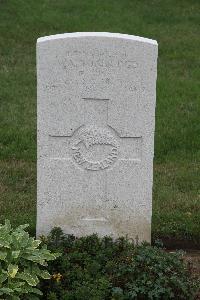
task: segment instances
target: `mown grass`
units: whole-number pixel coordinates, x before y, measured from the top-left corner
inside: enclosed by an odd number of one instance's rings
[[[153,237],[166,236],[200,240],[200,116],[199,81],[200,77],[199,58],[200,41],[199,36],[200,25],[199,14],[200,4],[198,0],[140,0],[98,0],[67,0],[0,0],[0,158],[0,221],[7,217],[15,224],[26,222],[31,223],[31,230],[35,231],[36,199],[36,78],[35,47],[36,39],[41,36],[65,32],[86,31],[105,31],[127,33],[156,39],[159,44],[155,148],[154,186],[153,209]]]

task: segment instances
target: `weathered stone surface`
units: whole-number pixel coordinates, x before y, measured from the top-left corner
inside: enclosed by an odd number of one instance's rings
[[[38,98],[38,188],[37,211],[37,235],[46,234],[53,226],[59,226],[67,233],[79,236],[91,234],[96,231],[100,236],[109,235],[115,237],[126,235],[134,239],[138,236],[139,240],[150,240],[151,230],[152,193],[155,104],[156,97],[157,45],[156,41],[129,35],[106,33],[71,33],[39,38],[37,44]]]

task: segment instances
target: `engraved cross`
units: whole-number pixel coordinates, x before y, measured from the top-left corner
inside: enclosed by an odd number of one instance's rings
[[[74,132],[72,136],[49,136],[53,138],[62,138],[69,139],[70,155],[77,164],[82,168],[86,170],[96,171],[110,168],[117,160],[126,162],[126,161],[138,163],[141,159],[142,137],[123,137],[118,134],[116,130],[109,125],[109,118],[108,113],[109,99],[89,98],[83,98],[84,104],[84,124]],[[111,147],[107,153],[106,151],[106,146]],[[101,157],[103,152],[103,158]],[[95,151],[91,150],[95,149]]]

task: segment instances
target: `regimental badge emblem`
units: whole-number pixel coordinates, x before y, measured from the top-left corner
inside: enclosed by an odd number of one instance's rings
[[[71,154],[74,160],[78,165],[84,169],[89,170],[101,170],[106,169],[113,165],[117,160],[119,152],[119,145],[115,131],[110,127],[105,128],[93,125],[85,125],[87,126],[82,126],[77,129],[74,133],[72,137],[71,143]]]

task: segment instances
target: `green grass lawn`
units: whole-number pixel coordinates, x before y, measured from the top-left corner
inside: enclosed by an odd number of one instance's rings
[[[154,172],[153,217],[153,237],[159,237],[186,238],[200,243],[200,97],[200,87],[199,83],[200,77],[199,59],[200,43],[200,2],[196,0],[98,0],[0,0],[0,171],[0,222],[9,217],[13,224],[28,222],[33,233],[35,229],[36,205],[36,72],[35,49],[36,39],[41,36],[59,33],[82,31],[104,31],[126,33],[156,39],[159,44],[156,123]]]

